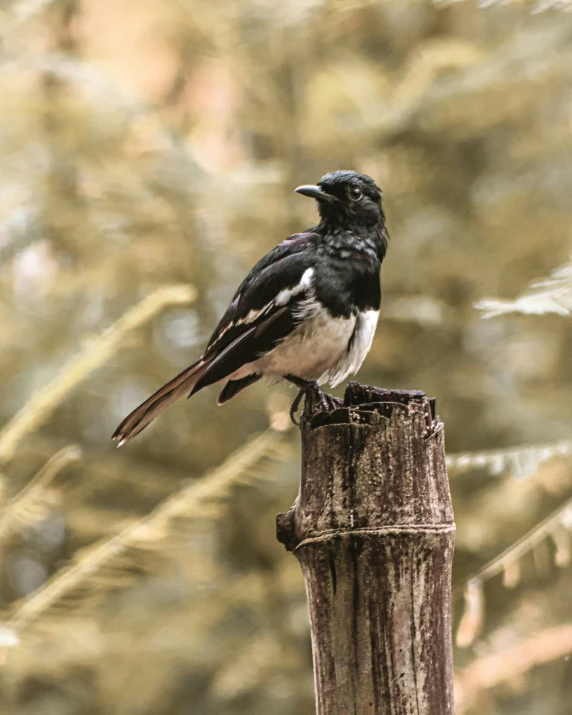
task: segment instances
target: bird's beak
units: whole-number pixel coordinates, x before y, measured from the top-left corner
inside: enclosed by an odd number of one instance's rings
[[[336,202],[339,200],[334,196],[324,191],[320,186],[316,185],[303,185],[296,188],[295,192],[315,199],[319,201],[323,201],[331,203]]]

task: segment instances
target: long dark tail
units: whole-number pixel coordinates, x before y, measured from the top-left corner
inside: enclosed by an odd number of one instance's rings
[[[129,414],[121,423],[113,434],[112,439],[119,440],[118,447],[126,443],[138,434],[156,418],[161,412],[178,399],[190,393],[209,365],[202,360],[200,360],[184,370],[175,377]]]

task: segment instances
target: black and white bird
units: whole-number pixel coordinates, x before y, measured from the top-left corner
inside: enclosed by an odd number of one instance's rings
[[[381,297],[380,268],[386,252],[388,239],[380,190],[370,177],[351,171],[337,171],[324,175],[317,185],[301,185],[294,191],[317,200],[321,222],[315,227],[287,238],[257,263],[239,287],[200,359],[161,388],[124,419],[112,437],[122,445],[139,433],[173,402],[185,395],[191,395],[212,384],[227,380],[218,398],[219,406],[262,378],[289,381],[301,389],[291,409],[292,419],[303,395],[327,407],[333,399],[323,393],[317,385],[327,383],[334,387],[359,369],[371,346],[378,319]]]

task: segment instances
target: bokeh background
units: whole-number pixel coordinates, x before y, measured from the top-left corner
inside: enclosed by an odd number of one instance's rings
[[[216,387],[172,408],[136,440],[117,452],[108,437],[125,413],[197,357],[246,270],[282,238],[315,222],[313,203],[291,192],[336,167],[369,172],[382,187],[392,242],[383,268],[384,304],[374,346],[358,378],[367,384],[420,389],[435,397],[446,431],[457,531],[455,570],[455,660],[458,713],[568,715],[572,709],[572,465],[572,326],[572,9],[568,1],[431,2],[423,0],[5,0],[0,6],[0,379],[1,552],[0,710],[7,715],[309,715],[314,713],[310,641],[302,577],[297,562],[274,541],[274,514],[288,509],[298,489],[299,437],[285,417],[293,391],[257,384],[222,409],[215,407]]]

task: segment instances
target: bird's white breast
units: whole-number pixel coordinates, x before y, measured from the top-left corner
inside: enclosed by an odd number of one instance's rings
[[[250,372],[254,370],[270,378],[279,378],[289,374],[308,380],[315,380],[319,383],[328,383],[334,386],[359,369],[370,348],[377,323],[378,311],[367,311],[348,318],[333,318],[326,310],[318,308],[315,303],[313,309],[301,325],[273,350],[249,366]]]
[[[306,380],[328,381],[328,374],[332,366],[338,362],[343,353],[347,351],[347,347],[353,333],[356,319],[333,318],[325,309],[315,309],[309,317],[273,350],[258,361],[258,367],[265,376],[278,378],[291,374]]]
[[[335,385],[344,380],[348,375],[357,373],[371,347],[377,325],[379,314],[379,310],[367,310],[357,314],[354,334],[348,351],[346,360],[342,360],[339,366],[339,373],[335,375],[333,380],[329,380]]]

